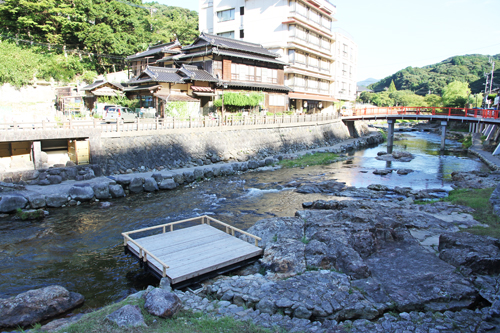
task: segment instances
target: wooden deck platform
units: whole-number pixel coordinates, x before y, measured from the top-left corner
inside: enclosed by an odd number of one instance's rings
[[[260,238],[207,216],[185,220],[123,233],[125,250],[142,261],[144,267],[158,277],[168,277],[174,287],[184,286],[222,273],[240,267],[258,259],[262,254],[262,249],[257,246]],[[187,222],[197,222],[201,224],[182,229],[174,230],[174,225]],[[149,232],[157,229],[160,233],[140,238],[132,238],[131,235],[142,232]],[[238,234],[245,234],[255,240],[255,246],[234,236]],[[217,225],[221,230],[211,225]]]

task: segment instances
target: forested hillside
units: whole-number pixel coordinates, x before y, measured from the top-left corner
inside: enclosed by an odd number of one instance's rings
[[[393,80],[397,90],[409,90],[419,95],[434,94],[441,95],[444,88],[450,83],[454,81],[468,82],[472,93],[479,93],[485,87],[481,84],[485,83],[484,73],[491,71],[491,65],[488,63],[489,57],[485,55],[467,55],[463,56],[456,56],[445,60],[439,63],[419,68],[408,67],[371,85],[370,88],[376,92],[382,91],[389,87]],[[495,71],[494,82],[500,85],[500,53],[492,57],[496,60],[498,70]]]
[[[5,0],[0,6],[0,40],[2,44],[0,52],[0,83],[10,82],[18,86],[26,83],[24,79],[14,79],[25,74],[17,72],[23,68],[29,72],[27,79],[52,77],[57,80],[67,80],[72,76],[89,72],[103,73],[123,69],[125,56],[144,50],[150,45],[160,41],[167,42],[177,37],[184,46],[190,43],[198,36],[198,13],[184,8],[161,5],[155,2],[143,4],[141,0]]]

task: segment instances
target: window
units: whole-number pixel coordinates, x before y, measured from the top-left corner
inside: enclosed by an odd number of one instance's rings
[[[327,38],[322,38],[321,41],[321,47],[325,49],[330,50],[330,40],[326,39]]]
[[[244,6],[240,7],[240,14],[241,16],[244,15],[244,7],[242,7]]]
[[[285,96],[283,95],[269,95],[269,105],[272,106],[285,106]]]
[[[320,22],[320,16],[316,11],[310,10],[309,13],[309,19],[319,24]]]
[[[255,67],[253,66],[246,66],[246,80],[249,81],[255,81]]]
[[[331,30],[331,23],[332,23],[331,19],[327,18],[328,17],[323,16],[321,22],[323,27],[328,28],[326,29]]]
[[[235,9],[227,9],[229,10],[225,10],[217,12],[218,22],[222,22],[232,20],[236,19],[235,18]],[[231,37],[234,38],[234,37],[235,36]]]
[[[322,60],[321,63],[321,69],[324,70],[329,71],[330,63],[328,61],[324,60]]]
[[[268,69],[264,68],[263,71],[263,80],[264,82],[273,83],[277,83],[277,70],[275,69]]]
[[[305,87],[305,80],[303,76],[296,76],[294,81],[294,85],[300,87]]]
[[[317,68],[319,67],[319,63],[317,58],[310,56],[308,58],[308,66]]]
[[[222,70],[222,61],[213,61],[213,69],[216,70],[214,69],[218,69]]]
[[[328,92],[329,88],[328,90],[328,81],[322,80],[320,83],[320,90],[327,92]]]
[[[306,62],[306,56],[304,54],[297,52],[296,55],[296,59],[297,63],[304,64],[305,66]]]
[[[244,31],[245,30],[241,29],[239,35],[240,39],[244,38]]]
[[[256,67],[255,70],[255,81],[258,82],[262,82],[262,68],[258,67]]]
[[[313,89],[318,89],[318,81],[315,79],[309,79],[307,83],[308,88]]]
[[[234,31],[229,31],[231,32],[226,32],[216,34],[218,35],[218,36],[230,38],[234,38]]]
[[[295,12],[296,6],[296,2],[294,1],[289,1],[290,12]]]
[[[239,79],[238,68],[238,64],[232,63],[231,66],[231,79],[233,80],[237,80]]]
[[[307,17],[307,7],[306,7],[300,3],[298,2],[297,1],[296,8],[296,12],[301,15],[305,17]]]
[[[320,40],[318,36],[319,35],[313,34],[315,33],[310,33],[308,37],[309,42],[315,45],[319,46],[320,44]]]
[[[288,60],[290,63],[294,63],[295,61],[295,51],[293,50],[288,50]]]

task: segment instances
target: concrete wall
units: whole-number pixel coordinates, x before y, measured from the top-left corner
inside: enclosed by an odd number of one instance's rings
[[[207,128],[188,130],[177,130],[159,131],[147,136],[139,136],[132,132],[113,137],[102,137],[98,156],[92,156],[92,163],[100,165],[104,174],[112,174],[123,173],[136,169],[158,169],[210,164],[220,161],[245,161],[249,159],[266,157],[276,153],[291,153],[296,151],[332,145],[350,137],[348,128],[342,121],[336,120],[326,124],[302,126],[295,124],[279,127],[244,127],[236,130],[231,128]],[[356,133],[362,134],[367,132],[367,127],[359,122],[356,126]]]

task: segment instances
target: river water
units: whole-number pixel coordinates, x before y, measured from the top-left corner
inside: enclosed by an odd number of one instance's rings
[[[399,186],[409,186],[415,189],[436,188],[451,189],[450,176],[452,171],[488,170],[476,157],[439,154],[440,137],[434,134],[419,132],[410,132],[395,143],[395,150],[404,150],[416,155],[415,159],[408,163],[394,162],[390,165],[375,159],[377,152],[387,148],[383,145],[349,153],[352,159],[327,165],[259,172],[251,172],[241,175],[215,179],[182,187],[172,191],[136,195],[113,201],[111,208],[101,209],[98,204],[50,210],[50,216],[43,221],[30,222],[7,219],[0,222],[0,298],[7,297],[32,289],[59,283],[72,291],[84,294],[86,301],[82,309],[99,307],[119,300],[135,290],[158,282],[153,278],[142,272],[137,262],[123,253],[122,232],[206,214],[244,230],[263,218],[278,216],[293,216],[301,207],[302,202],[334,198],[323,194],[298,194],[286,184],[295,179],[315,180],[335,179],[357,187],[364,187],[378,182],[390,187]],[[392,173],[385,176],[374,175],[371,171],[386,167],[412,169],[416,171],[405,176]],[[447,148],[460,147],[459,143],[447,142]]]

